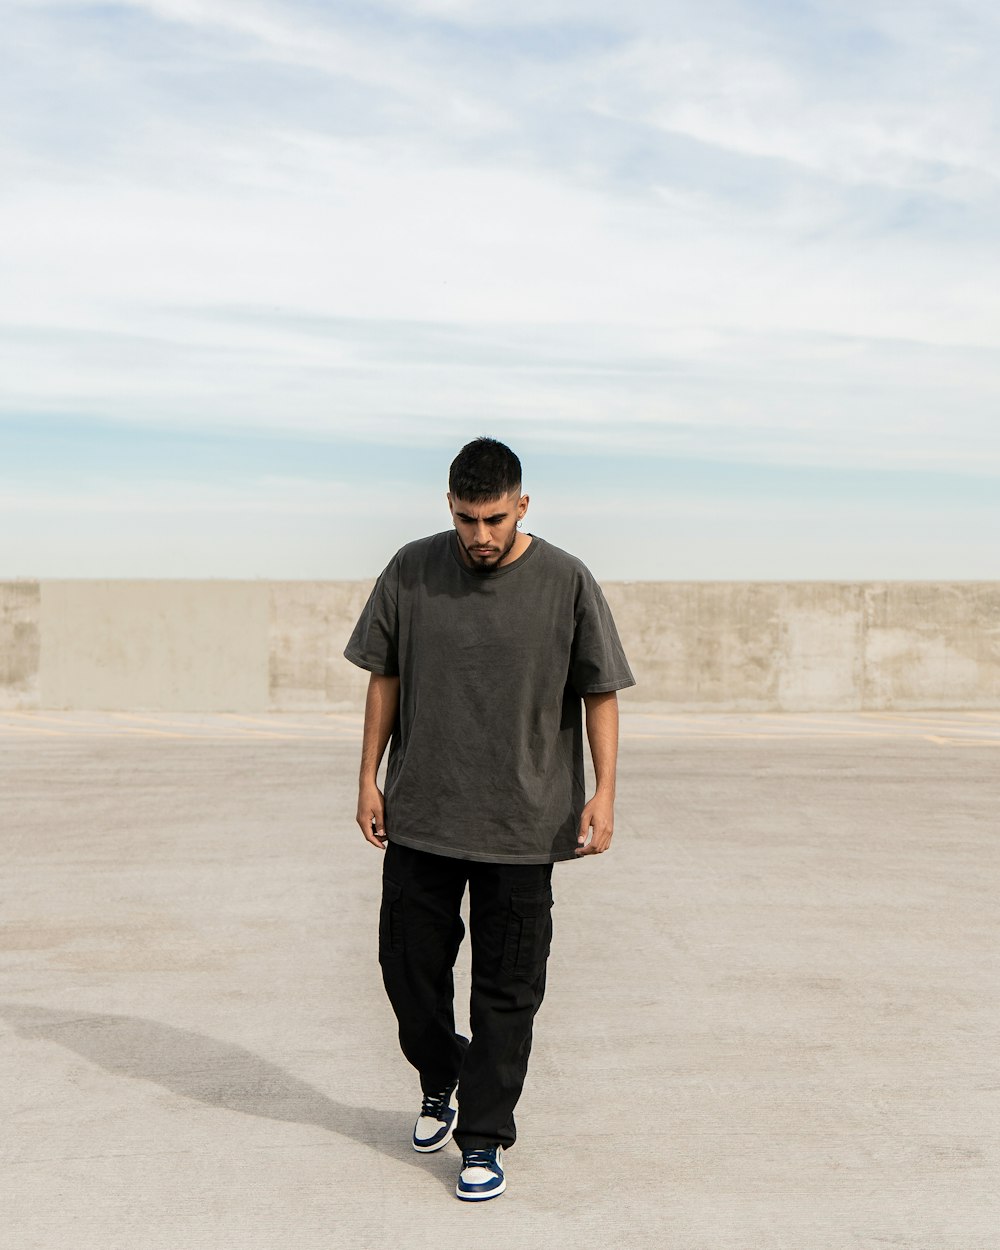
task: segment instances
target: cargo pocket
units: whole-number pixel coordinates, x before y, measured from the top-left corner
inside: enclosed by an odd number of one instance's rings
[[[380,963],[389,958],[400,955],[403,949],[402,912],[402,886],[385,878],[383,885],[379,922],[378,946]]]
[[[551,887],[529,893],[511,893],[502,960],[502,969],[507,975],[521,979],[535,980],[543,968],[551,947],[552,927],[551,918],[552,898]]]

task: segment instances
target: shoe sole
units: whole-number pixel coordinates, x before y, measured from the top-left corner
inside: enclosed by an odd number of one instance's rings
[[[499,1196],[506,1190],[506,1178],[504,1177],[499,1186],[486,1192],[478,1193],[469,1193],[463,1192],[456,1188],[456,1195],[460,1200],[467,1201],[479,1201],[488,1200]]]

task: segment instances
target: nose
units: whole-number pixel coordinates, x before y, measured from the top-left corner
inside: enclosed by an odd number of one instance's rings
[[[474,545],[481,546],[485,546],[489,545],[490,537],[490,530],[483,521],[479,521],[476,525],[474,540]]]

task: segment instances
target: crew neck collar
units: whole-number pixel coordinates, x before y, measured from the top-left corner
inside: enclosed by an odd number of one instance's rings
[[[457,533],[453,530],[447,531],[448,536],[448,545],[453,558],[463,572],[472,579],[478,582],[486,582],[495,580],[523,566],[532,556],[542,541],[536,536],[528,532],[531,541],[528,547],[516,560],[485,573],[476,573],[465,563],[459,550]]]

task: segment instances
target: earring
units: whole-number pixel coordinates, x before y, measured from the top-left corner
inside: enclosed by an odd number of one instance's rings
[[[518,531],[522,530],[522,524],[523,524],[521,520],[516,521],[516,528]]]

